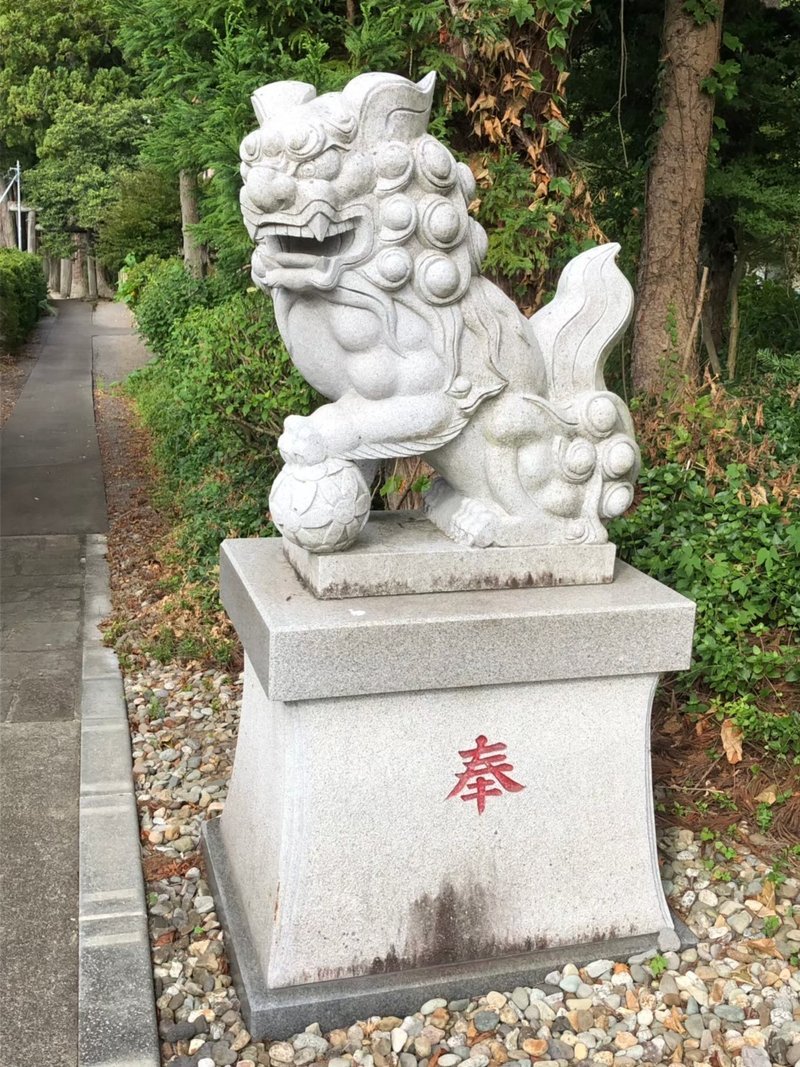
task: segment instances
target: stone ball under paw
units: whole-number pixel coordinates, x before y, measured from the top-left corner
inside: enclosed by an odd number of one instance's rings
[[[315,465],[286,464],[273,484],[269,500],[270,512],[273,523],[287,540],[314,553],[329,553],[350,548],[368,520],[371,500],[369,489],[359,468],[349,460],[329,459]]]

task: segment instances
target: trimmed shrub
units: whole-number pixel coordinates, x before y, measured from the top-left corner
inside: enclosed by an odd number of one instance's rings
[[[162,472],[165,495],[176,513],[176,542],[188,580],[203,583],[205,596],[216,597],[216,582],[208,579],[217,561],[220,541],[226,537],[272,534],[267,516],[269,489],[281,464],[275,446],[286,414],[307,414],[315,404],[315,395],[290,362],[273,319],[271,303],[259,292],[236,294],[216,307],[194,306],[182,320],[175,321],[158,359],[133,375],[128,386],[155,441],[156,458]],[[174,308],[175,279],[172,271],[154,273],[142,293],[135,314],[160,306]],[[165,293],[153,292],[164,284]]]
[[[139,264],[131,257],[119,287],[118,296],[131,307],[135,315],[139,331],[152,351],[159,356],[166,353],[173,327],[184,318],[192,308],[207,305],[209,297],[207,283],[190,275],[185,269],[182,261],[176,258],[165,259],[149,256]]]
[[[0,345],[8,349],[14,349],[23,343],[46,305],[47,290],[41,257],[14,249],[0,248]]]

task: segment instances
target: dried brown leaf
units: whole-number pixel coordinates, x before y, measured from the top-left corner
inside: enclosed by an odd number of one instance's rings
[[[729,764],[734,764],[739,763],[742,759],[742,745],[743,737],[742,730],[730,719],[726,719],[721,726],[721,739],[725,755]]]
[[[755,799],[757,803],[765,803],[771,805],[776,802],[777,796],[775,789],[771,787],[769,787],[757,795]]]

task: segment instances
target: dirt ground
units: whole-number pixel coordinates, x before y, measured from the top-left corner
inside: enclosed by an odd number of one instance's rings
[[[13,412],[15,405],[36,362],[35,348],[30,347],[18,355],[0,353],[0,428],[4,425]]]

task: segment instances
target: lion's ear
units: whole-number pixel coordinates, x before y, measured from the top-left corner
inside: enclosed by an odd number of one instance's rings
[[[316,89],[310,84],[298,81],[278,81],[263,86],[255,91],[250,98],[258,121],[262,125],[275,115],[283,113],[288,109],[308,102],[316,97]]]
[[[360,75],[347,84],[342,94],[343,98],[358,111],[359,137],[368,144],[389,140],[410,141],[426,133],[435,85],[435,73],[430,72],[418,84],[397,75],[381,73],[369,73]]]

